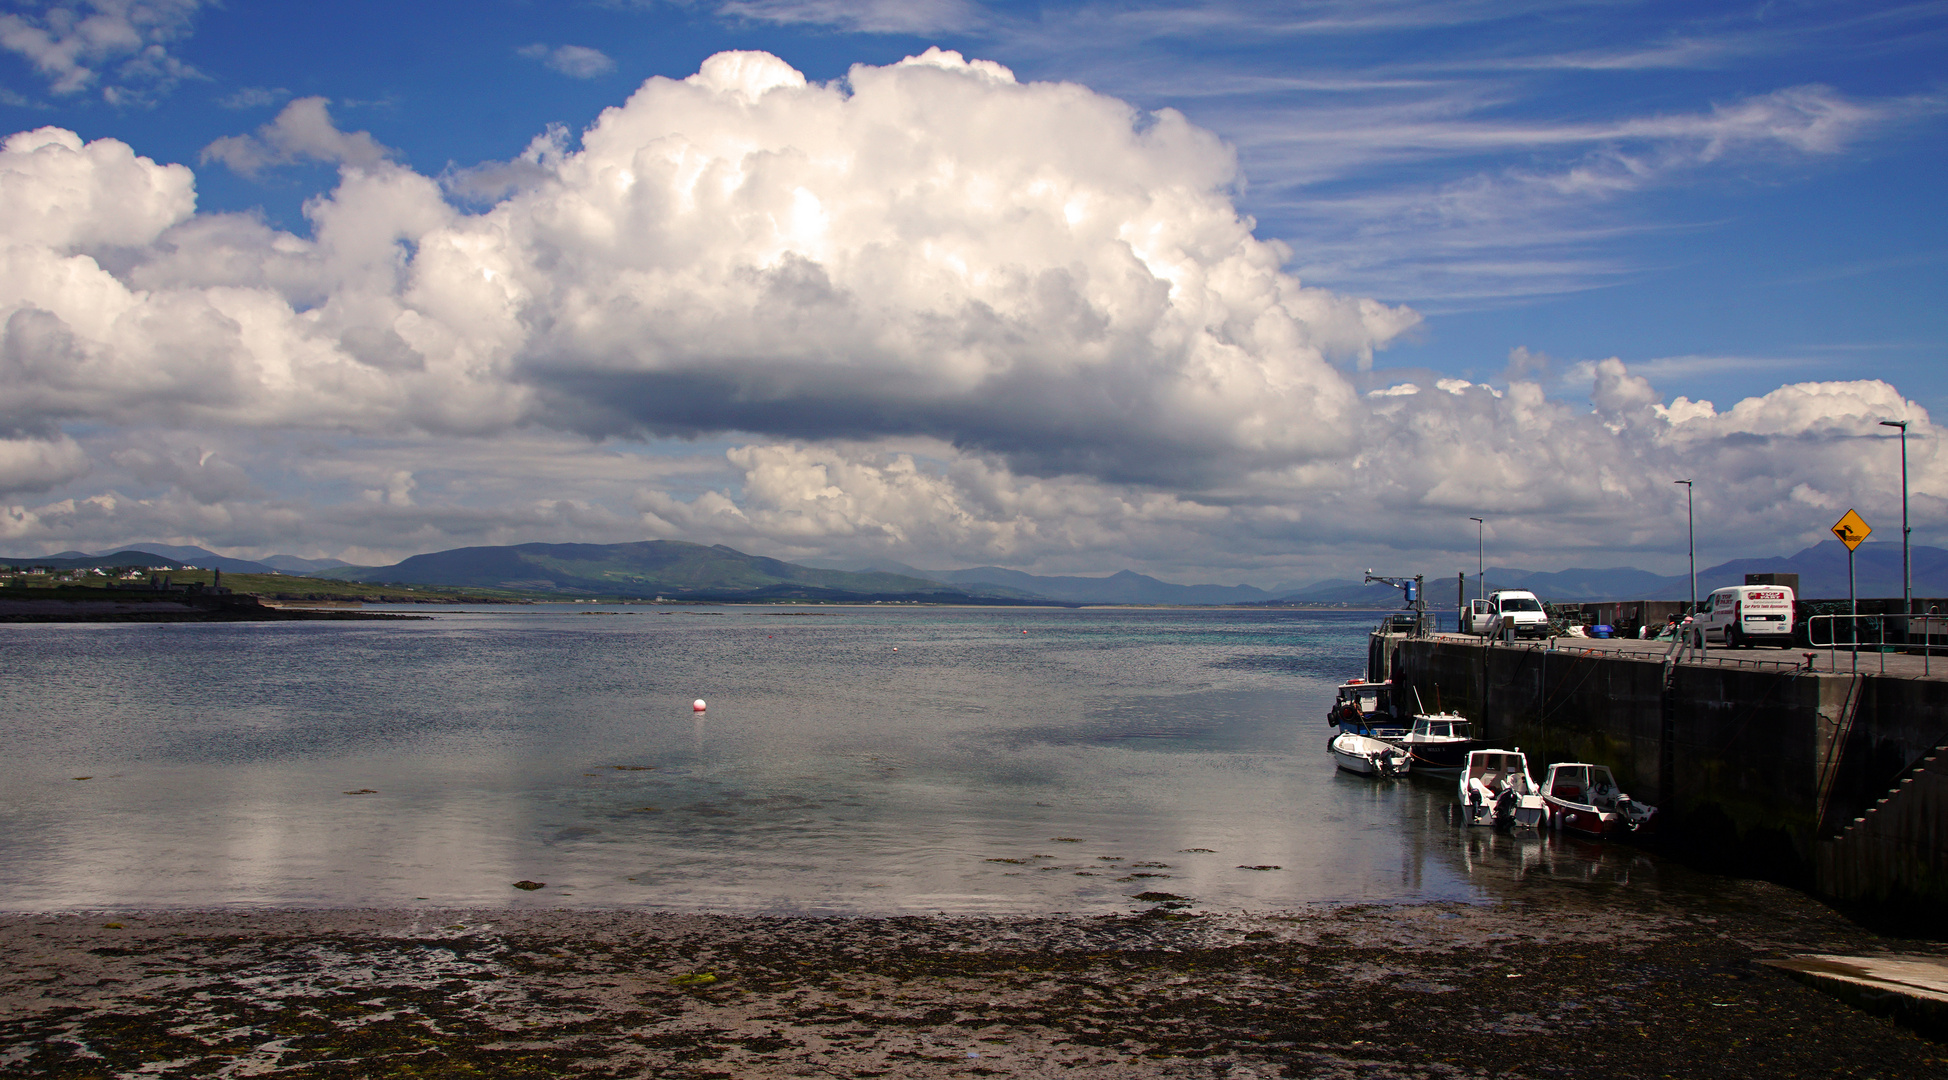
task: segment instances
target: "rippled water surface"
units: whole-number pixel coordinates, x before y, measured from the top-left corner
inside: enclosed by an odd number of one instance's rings
[[[1371,614],[1180,610],[621,608],[559,606],[437,611],[431,621],[199,625],[0,626],[0,906],[15,910],[110,906],[504,904],[803,912],[1025,912],[1127,910],[1138,892],[1169,892],[1209,908],[1262,910],[1325,901],[1485,897],[1532,876],[1612,883],[1651,872],[1642,854],[1540,840],[1517,842],[1446,824],[1447,784],[1373,782],[1338,773],[1325,753],[1325,711],[1337,681],[1362,669]],[[547,883],[532,894],[511,889],[517,879]]]

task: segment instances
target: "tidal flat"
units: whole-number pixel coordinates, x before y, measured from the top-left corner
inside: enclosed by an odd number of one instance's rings
[[[1162,907],[1126,915],[777,917],[611,910],[231,910],[0,916],[0,1072],[33,1077],[947,1077],[1948,1077],[1948,1049],[1794,981],[1757,961],[1804,952],[1916,951],[1918,945],[1875,936],[1798,893],[1766,883],[1727,883],[1712,910],[1640,896],[1555,890],[1537,901],[1320,906],[1284,913],[1187,913]]]

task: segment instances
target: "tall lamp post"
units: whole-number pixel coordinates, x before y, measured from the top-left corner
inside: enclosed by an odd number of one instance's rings
[[[1911,596],[1911,578],[1909,546],[1908,501],[1908,479],[1906,441],[1908,421],[1883,420],[1879,425],[1900,428],[1902,476],[1903,594],[1903,617],[1912,612]]]
[[[1484,538],[1485,522],[1483,518],[1477,517],[1471,517],[1478,525],[1478,599],[1485,597],[1485,542]]]
[[[1693,493],[1693,479],[1673,480],[1673,483],[1687,486],[1687,527],[1690,575],[1690,611],[1695,613],[1697,606],[1695,556],[1695,534],[1692,497]]]

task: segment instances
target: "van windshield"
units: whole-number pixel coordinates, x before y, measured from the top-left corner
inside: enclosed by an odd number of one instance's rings
[[[1512,597],[1503,599],[1500,604],[1500,610],[1505,612],[1524,611],[1538,611],[1542,610],[1538,602],[1530,598]]]

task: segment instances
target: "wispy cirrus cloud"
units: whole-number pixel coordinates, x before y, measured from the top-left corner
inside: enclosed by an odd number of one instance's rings
[[[1324,104],[1290,113],[1267,109],[1233,117],[1232,135],[1251,184],[1248,203],[1294,243],[1294,266],[1301,274],[1382,295],[1409,297],[1430,313],[1600,287],[1631,277],[1634,267],[1610,250],[1620,237],[1697,228],[1704,224],[1634,215],[1632,197],[1757,164],[1834,158],[1878,133],[1938,107],[1931,99],[1861,101],[1814,84],[1679,112],[1568,122],[1510,116],[1508,101],[1471,88],[1417,101]]]
[[[1822,362],[1819,358],[1800,356],[1688,355],[1659,357],[1631,363],[1631,373],[1654,381],[1740,373],[1778,373],[1782,375],[1819,366]],[[1573,386],[1593,385],[1598,375],[1598,361],[1581,361],[1570,366],[1563,374],[1563,381]]]
[[[986,22],[990,16],[980,5],[969,0],[726,0],[716,6],[719,13],[741,19],[787,25],[817,25],[850,32],[873,34],[921,34],[970,30]]]
[[[591,79],[613,72],[616,66],[613,59],[599,50],[585,46],[573,45],[550,46],[541,42],[517,48],[516,53],[525,58],[536,60],[557,73],[580,79]]]
[[[244,87],[236,90],[217,99],[217,104],[224,109],[241,110],[267,107],[289,99],[291,95],[290,91],[282,88],[256,87]]]

